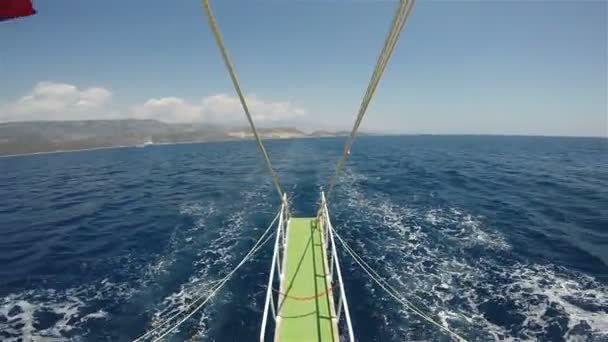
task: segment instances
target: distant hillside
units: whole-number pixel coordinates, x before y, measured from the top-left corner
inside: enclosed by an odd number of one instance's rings
[[[16,154],[109,147],[120,146],[132,146],[153,143],[172,143],[202,141],[214,141],[248,139],[253,137],[251,131],[247,128],[230,128],[218,126],[197,124],[170,124],[152,120],[89,120],[85,121],[47,121],[4,123],[0,124],[0,155]],[[296,138],[345,135],[340,132],[319,131],[307,134],[297,129],[289,127],[282,128],[262,128],[258,131],[263,138],[270,139]]]
[[[323,130],[319,130],[317,131],[313,131],[313,132],[309,134],[309,136],[314,137],[326,137],[343,136],[347,136],[351,133],[350,132],[344,131],[333,131]]]

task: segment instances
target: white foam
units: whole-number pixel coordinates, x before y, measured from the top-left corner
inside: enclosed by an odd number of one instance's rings
[[[592,338],[608,338],[608,288],[589,276],[562,269],[552,265],[520,264],[497,264],[493,258],[470,258],[464,251],[471,247],[480,247],[492,251],[507,251],[512,248],[502,234],[484,223],[484,218],[456,207],[417,208],[398,205],[383,195],[376,193],[365,196],[358,184],[358,176],[348,172],[342,179],[343,202],[348,208],[335,207],[334,216],[346,209],[349,220],[346,227],[336,226],[337,232],[349,232],[354,223],[360,225],[364,231],[363,236],[350,242],[353,247],[408,299],[420,304],[424,311],[438,318],[443,325],[475,339],[530,340],[547,338],[545,329],[551,324],[557,324],[556,319],[545,315],[547,308],[558,308],[569,321],[564,338],[572,340]],[[492,322],[481,309],[488,300],[502,300],[514,304],[515,313],[526,316],[526,320],[517,327],[504,327]],[[399,340],[416,338],[419,331],[411,327],[419,322],[416,317],[399,306],[391,307],[383,304],[382,310],[390,309],[388,316],[395,320],[390,311],[402,313],[403,318],[385,324],[392,326],[382,332]],[[383,302],[384,294],[368,282],[365,287],[375,302]],[[579,336],[574,327],[584,320],[592,329]],[[425,293],[424,299],[414,295],[421,292]],[[590,309],[594,304],[600,309]]]
[[[446,210],[439,208],[428,209],[425,215],[425,221],[438,230],[448,238],[455,242],[467,247],[478,246],[489,249],[503,250],[507,250],[511,248],[502,234],[487,228],[482,222],[483,217],[466,213],[456,208],[450,208]]]
[[[49,341],[65,341],[68,331],[71,339],[83,337],[86,332],[88,323],[92,320],[111,320],[111,316],[106,310],[101,309],[91,312],[91,307],[98,302],[126,302],[135,295],[142,291],[146,291],[150,284],[156,284],[159,278],[168,276],[176,260],[176,256],[193,238],[188,236],[193,231],[205,227],[207,218],[217,213],[215,206],[211,203],[192,203],[181,206],[179,211],[185,215],[193,215],[196,224],[186,229],[174,229],[165,250],[147,265],[140,265],[141,261],[130,254],[120,257],[121,272],[137,272],[131,275],[130,280],[118,282],[105,278],[96,283],[60,290],[50,289],[31,290],[9,295],[0,300],[0,317],[6,317],[7,321],[0,320],[0,330],[15,336],[6,341],[36,341],[40,340]],[[35,329],[38,324],[37,317],[41,314],[51,314],[53,322],[43,322],[52,325],[44,329]],[[17,315],[8,317],[8,312],[21,308]]]
[[[236,248],[246,227],[247,216],[253,209],[265,206],[260,189],[253,189],[241,193],[244,203],[238,203],[238,210],[230,212],[230,208],[223,208],[224,213],[229,212],[225,226],[209,229],[214,234],[199,245],[198,259],[193,262],[193,273],[185,283],[181,285],[179,289],[168,295],[157,305],[150,324],[150,328],[154,328],[170,317],[178,313],[183,313],[179,317],[185,316],[190,305],[195,299],[201,296],[206,296],[214,284],[230,270],[242,255],[236,252]],[[204,228],[207,223],[207,219],[223,213],[213,207],[192,203],[181,208],[180,212],[185,215],[191,215],[197,218],[195,222],[196,229]],[[199,311],[195,336],[186,337],[190,340],[197,340],[205,337],[209,328],[209,313],[217,302],[217,297]],[[219,296],[225,297],[231,295],[224,291]],[[206,254],[210,252],[214,255],[211,257]]]
[[[550,306],[556,305],[565,311],[568,319],[568,329],[566,335],[575,339],[576,332],[572,331],[574,326],[584,321],[590,326],[592,335],[608,337],[608,287],[600,284],[592,277],[574,272],[562,273],[556,272],[556,266],[528,265],[517,264],[510,270],[508,276],[513,282],[507,285],[506,288],[511,298],[517,302],[521,307],[527,308],[525,326],[545,326],[543,315]],[[587,310],[576,303],[599,307],[596,311]],[[530,303],[525,298],[531,294],[538,302]]]
[[[7,319],[0,321],[0,330],[13,336],[2,341],[66,341],[66,334],[74,329],[82,327],[85,322],[92,319],[108,319],[108,313],[101,311],[82,315],[87,304],[77,295],[89,290],[80,288],[59,292],[52,290],[46,290],[28,291],[23,293],[10,295],[2,299],[0,303],[0,316]],[[39,322],[39,315],[53,315],[52,322]],[[50,324],[45,329],[35,329],[37,324]]]

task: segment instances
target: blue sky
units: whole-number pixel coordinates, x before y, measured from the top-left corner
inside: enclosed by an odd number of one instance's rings
[[[607,69],[607,1],[442,1],[418,0],[397,46],[365,120],[362,130],[397,133],[461,133],[607,136]],[[0,23],[0,121],[95,118],[153,118],[173,122],[219,122],[245,124],[198,1],[120,1],[34,0],[38,15],[20,20]],[[350,128],[396,5],[395,1],[341,0],[226,0],[211,2],[240,79],[260,125],[294,124],[306,128]]]

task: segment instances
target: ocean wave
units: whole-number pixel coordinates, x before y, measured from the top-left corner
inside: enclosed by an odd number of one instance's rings
[[[470,340],[505,339],[529,340],[548,339],[592,340],[608,338],[608,288],[592,277],[552,265],[525,264],[507,257],[511,246],[505,237],[498,231],[488,228],[483,217],[455,207],[433,208],[400,205],[380,193],[366,194],[358,183],[366,178],[350,171],[342,178],[343,200],[348,207],[336,210],[337,217],[345,222],[335,228],[347,236],[354,249],[408,299],[432,316],[444,326],[457,331]],[[395,305],[389,314],[382,316],[387,325],[379,327],[376,333],[392,341],[424,337],[438,339],[441,333],[429,333],[430,327],[421,330],[422,321],[410,312]],[[386,296],[368,280],[364,289],[375,299],[367,305],[388,308],[382,299]],[[478,251],[468,251],[472,248],[484,248],[486,256],[479,256]],[[496,258],[494,253],[501,253],[502,257]]]
[[[84,286],[62,290],[46,289],[42,290],[31,290],[6,296],[0,300],[0,336],[3,341],[51,341],[80,340],[86,332],[86,325],[93,320],[109,320],[110,314],[102,307],[108,305],[107,300],[115,300],[121,296],[129,296],[129,292],[109,282],[103,282],[98,286]]]
[[[149,323],[149,329],[156,329],[168,319],[175,316],[182,318],[192,309],[191,304],[199,298],[208,296],[210,291],[220,278],[224,276],[238,261],[242,248],[239,244],[243,239],[243,233],[248,224],[253,208],[266,208],[267,204],[258,201],[265,196],[260,188],[249,191],[244,191],[239,195],[243,200],[238,206],[238,210],[221,213],[213,207],[196,204],[189,204],[182,207],[180,214],[195,218],[193,230],[199,230],[207,227],[207,220],[215,215],[227,215],[225,220],[219,220],[221,228],[215,227],[209,230],[212,234],[201,240],[197,247],[198,251],[192,265],[191,275],[175,290],[162,299],[153,311],[152,318]],[[210,323],[209,319],[210,313],[219,309],[213,306],[221,299],[213,298],[211,302],[200,310],[185,326],[192,328],[189,334],[179,336],[185,339],[204,339],[207,335]],[[225,288],[219,296],[226,298],[231,295]],[[152,336],[158,336],[165,329],[161,329]],[[213,221],[217,222],[217,216]]]
[[[496,306],[506,310],[505,316],[515,314],[519,315],[519,324],[507,329],[497,329],[498,334],[517,337],[529,340],[565,338],[571,340],[593,340],[608,339],[608,287],[601,284],[593,277],[565,269],[555,265],[517,264],[498,273],[501,281],[487,284],[485,289],[493,294],[490,298],[478,299],[480,306]],[[489,321],[496,320],[495,316],[488,316]]]

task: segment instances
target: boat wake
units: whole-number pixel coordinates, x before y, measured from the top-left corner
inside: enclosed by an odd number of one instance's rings
[[[144,333],[143,329],[152,329],[169,317],[186,309],[195,298],[203,294],[232,267],[239,261],[240,251],[253,242],[253,237],[261,233],[259,227],[246,226],[253,212],[261,212],[261,217],[273,210],[266,199],[267,194],[259,189],[240,193],[245,203],[235,203],[241,210],[225,206],[220,211],[214,201],[188,202],[177,209],[185,221],[173,227],[165,246],[160,252],[149,255],[143,261],[141,255],[131,253],[106,260],[114,272],[99,282],[58,290],[52,288],[31,290],[25,292],[12,294],[0,299],[0,339],[4,341],[43,341],[86,340],[89,328],[103,326],[107,328],[107,335],[116,340],[131,340],[136,337],[133,327],[138,327],[137,334]],[[218,302],[225,301],[231,294],[223,292],[214,301],[189,323],[192,333],[183,338],[206,337],[209,313],[222,307]],[[125,319],[125,315],[134,316],[133,320]]]
[[[407,298],[444,325],[460,333],[469,340],[507,339],[540,340],[568,339],[573,340],[599,340],[608,338],[608,288],[590,276],[552,264],[525,263],[511,256],[512,247],[507,237],[484,223],[484,218],[461,208],[443,207],[409,206],[393,202],[388,196],[376,193],[366,196],[358,183],[367,181],[364,176],[349,171],[342,180],[340,199],[335,201],[347,206],[333,208],[335,227],[359,254]],[[376,322],[365,327],[369,336],[387,340],[401,340],[427,338],[434,341],[442,337],[439,332],[399,305],[391,302],[380,289],[363,276],[351,261],[344,257],[344,263],[350,266],[353,292],[364,292],[356,298],[369,298],[354,315],[361,321]]]
[[[107,282],[96,286],[86,286],[59,291],[51,289],[45,290],[33,290],[7,296],[0,300],[0,336],[2,341],[64,341],[68,338],[75,340],[79,339],[87,324],[95,324],[95,321],[106,320],[109,315],[104,306],[111,306],[110,300],[122,296],[129,297],[125,288],[121,288]]]
[[[262,227],[254,227],[250,225],[252,213],[259,212],[271,212],[273,209],[266,198],[268,193],[264,188],[250,191],[244,191],[239,195],[245,203],[238,203],[240,210],[231,211],[224,207],[224,212],[209,210],[207,206],[202,207],[196,203],[187,204],[182,207],[179,213],[193,219],[194,224],[191,235],[181,240],[193,244],[196,252],[191,261],[190,274],[182,283],[155,305],[149,325],[149,329],[157,328],[169,318],[181,313],[188,313],[192,302],[202,296],[207,296],[211,288],[240,261],[241,252],[250,246],[254,241],[254,237],[260,234]],[[229,304],[234,295],[229,289],[224,289],[194,316],[182,326],[177,334],[184,339],[204,339],[208,337],[208,330],[213,328],[211,317],[215,317],[225,309],[225,305]],[[162,329],[151,336],[159,336]],[[208,228],[207,233],[200,232]]]

